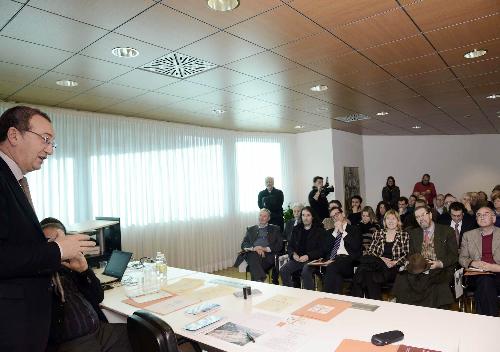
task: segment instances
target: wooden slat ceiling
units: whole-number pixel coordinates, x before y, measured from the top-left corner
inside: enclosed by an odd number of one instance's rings
[[[360,134],[381,135],[411,135],[500,133],[500,100],[485,99],[488,94],[500,94],[500,21],[498,0],[287,0],[241,0],[241,5],[230,13],[210,11],[204,0],[70,0],[36,0],[26,1],[0,0],[0,99],[97,112],[116,114],[244,131],[298,132],[332,128]],[[182,80],[140,70],[140,66],[171,52],[186,54],[217,64],[216,68]],[[112,56],[111,49],[120,46],[134,47],[141,53],[138,57],[126,59]],[[333,118],[360,113],[371,119],[347,124]],[[465,59],[462,54],[475,48],[487,49],[487,55],[474,59]],[[72,88],[59,87],[55,82],[62,79],[76,80],[80,85]],[[309,88],[320,83],[330,88],[324,92],[313,92]],[[389,112],[387,116],[376,116],[381,111]],[[215,109],[224,110],[224,114],[214,114]]]

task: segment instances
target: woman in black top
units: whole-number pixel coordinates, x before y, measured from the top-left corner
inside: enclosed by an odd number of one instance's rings
[[[399,187],[395,185],[395,180],[393,176],[389,176],[386,181],[386,185],[382,190],[382,197],[383,201],[389,204],[391,208],[397,210],[398,208],[398,200],[400,196],[400,191]]]
[[[402,230],[399,215],[396,211],[391,209],[385,213],[384,220],[384,229],[376,232],[373,237],[373,240],[366,254],[360,260],[360,264],[357,269],[353,281],[352,296],[362,297],[365,293],[367,298],[382,300],[382,296],[381,287],[384,282],[393,282],[400,268],[404,263],[409,250],[409,237],[408,233]]]
[[[284,287],[285,286],[293,287],[292,274],[303,269],[309,261],[319,259],[323,253],[326,236],[325,231],[319,220],[314,213],[310,206],[307,206],[302,209],[301,214],[302,222],[296,226],[293,230],[288,246],[289,261],[280,269],[280,273]],[[303,282],[304,288],[312,289],[310,279]]]

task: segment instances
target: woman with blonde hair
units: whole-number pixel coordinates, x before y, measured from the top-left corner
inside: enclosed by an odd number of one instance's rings
[[[352,295],[354,296],[382,300],[382,295],[381,286],[385,283],[394,281],[400,266],[404,265],[409,249],[409,236],[407,232],[403,231],[401,221],[398,212],[391,209],[386,212],[384,216],[384,228],[373,235],[373,239],[367,252],[360,260],[360,264],[357,269],[353,280]]]

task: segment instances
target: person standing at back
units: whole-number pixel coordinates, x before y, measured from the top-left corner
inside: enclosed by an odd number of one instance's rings
[[[394,177],[393,176],[389,176],[386,181],[386,185],[382,190],[382,197],[383,201],[389,204],[392,210],[393,209],[398,210],[398,201],[400,197],[400,190],[398,186],[396,186]]]
[[[96,244],[85,235],[78,235],[48,243],[43,233],[33,207],[27,180],[25,176],[29,172],[40,169],[45,159],[52,154],[56,145],[54,141],[55,134],[49,117],[39,110],[23,106],[18,106],[6,110],[0,117],[0,304],[0,351],[19,352],[30,352],[45,351],[48,339],[51,314],[51,277],[60,267],[61,261],[73,258]]]
[[[434,199],[437,195],[436,190],[434,185],[430,180],[430,175],[428,174],[423,174],[421,182],[416,183],[413,190],[413,195],[414,195],[418,198],[419,196],[423,196],[426,198],[427,204],[432,208],[434,203]]]
[[[271,215],[269,223],[275,225],[279,226],[281,231],[283,231],[284,224],[283,213],[283,208],[284,196],[282,191],[274,187],[274,177],[266,177],[265,180],[266,189],[262,190],[258,195],[258,203],[259,209],[268,209],[271,213]]]

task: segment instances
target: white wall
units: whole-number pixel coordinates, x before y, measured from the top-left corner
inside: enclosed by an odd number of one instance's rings
[[[363,136],[363,146],[366,194],[368,204],[376,204],[381,198],[381,189],[385,184],[387,176],[391,175],[395,177],[396,183],[400,188],[402,195],[408,196],[411,192],[415,183],[419,181],[424,173],[429,173],[438,193],[451,193],[458,196],[467,191],[476,191],[483,190],[489,195],[494,186],[500,183],[500,135],[422,136]]]
[[[364,199],[365,189],[365,170],[363,148],[363,136],[337,130],[332,130],[332,143],[334,164],[336,199],[340,200],[346,209],[349,205],[345,205],[344,194],[344,167],[358,167],[360,186],[360,194]]]
[[[332,129],[324,130],[301,133],[296,135],[296,145],[295,160],[296,172],[291,176],[295,178],[295,193],[298,197],[295,201],[307,203],[307,196],[311,190],[313,176],[329,177],[331,185],[334,174],[334,162],[332,148]],[[328,199],[334,199],[335,194],[330,194]]]

